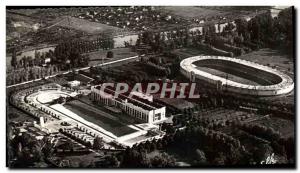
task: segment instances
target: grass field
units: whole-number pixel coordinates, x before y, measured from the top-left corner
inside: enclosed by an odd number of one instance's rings
[[[14,121],[18,122],[31,121],[36,121],[36,119],[32,116],[26,113],[21,111],[10,105],[8,105],[7,108],[7,122],[11,122]]]
[[[270,49],[261,49],[261,50],[250,52],[252,53],[247,54],[237,57],[237,58],[246,60],[258,63],[263,65],[267,65],[268,66],[273,67],[283,72],[293,78],[294,76],[294,64],[293,59],[289,58],[287,55],[283,54],[278,50]]]
[[[181,49],[177,49],[171,52],[173,53],[179,56],[180,56],[181,59],[183,59],[193,56],[204,55],[208,55],[207,52],[194,48],[183,48]]]
[[[88,55],[90,60],[89,65],[90,66],[96,65],[100,63],[102,63],[102,58],[104,58],[104,62],[110,61],[113,60],[117,60],[129,57],[135,56],[138,54],[135,52],[133,52],[129,49],[131,48],[115,48],[117,49],[105,50],[101,50],[94,52],[89,53],[85,54]],[[114,56],[113,58],[109,59],[106,58],[107,54],[108,51],[112,51]]]
[[[162,8],[165,10],[165,11],[170,13],[176,15],[186,18],[204,17],[209,17],[217,15],[224,15],[230,12],[221,11],[219,10],[209,9],[201,7],[185,6],[166,6]]]
[[[93,123],[110,132],[117,136],[121,136],[129,134],[134,132],[137,131],[127,126],[126,124],[122,123],[115,117],[94,107],[84,103],[78,100],[74,100],[74,101],[67,102],[64,106],[65,107],[81,117],[88,121]]]
[[[91,22],[87,20],[73,17],[66,17],[61,19],[63,20],[57,23],[58,27],[59,26],[77,30],[85,32],[91,34],[95,34],[105,32],[110,32],[121,31],[122,29],[104,24],[99,23],[95,22]]]
[[[202,7],[204,6],[198,7],[200,6],[165,6],[160,8],[165,12],[188,19],[195,18],[213,18],[217,16],[220,16],[225,17],[229,19],[233,19],[238,17],[255,15],[256,11],[252,9],[243,9],[239,8],[238,11],[236,8],[227,6],[213,6],[215,7],[210,6]],[[257,12],[263,12],[262,8]]]

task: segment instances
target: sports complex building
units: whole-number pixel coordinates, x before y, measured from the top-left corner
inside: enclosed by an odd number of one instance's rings
[[[267,96],[272,96],[290,93],[294,88],[294,83],[292,79],[287,75],[278,70],[262,65],[252,62],[235,58],[224,57],[220,56],[196,56],[188,58],[181,61],[180,65],[181,69],[181,73],[192,81],[199,80],[204,81],[217,87],[217,89],[237,93],[250,95]],[[232,79],[228,79],[228,75],[233,76]],[[222,72],[222,75],[219,73]]]
[[[124,94],[117,93],[116,95],[116,89],[112,87],[107,86],[102,92],[101,88],[101,85],[91,87],[91,99],[93,100],[109,106],[113,106],[117,108],[119,108],[125,112],[129,115],[145,123],[154,123],[159,122],[166,119],[165,116],[166,111],[166,107],[155,103],[148,100],[140,97],[137,95],[130,95],[130,93],[122,93]],[[114,96],[117,95],[117,97]]]

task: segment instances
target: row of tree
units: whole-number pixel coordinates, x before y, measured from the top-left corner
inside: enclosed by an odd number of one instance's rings
[[[257,16],[248,21],[244,19],[236,19],[235,22],[237,27],[237,31],[239,35],[243,36],[246,42],[251,42],[256,44],[260,47],[278,47],[283,49],[281,50],[287,50],[288,53],[292,53],[293,49],[293,7],[289,7],[279,12],[278,16],[273,18],[270,13],[265,13]]]
[[[52,75],[57,73],[60,71],[59,67],[58,67],[54,65],[50,65],[50,66],[41,67],[37,66],[30,67],[12,70],[7,72],[6,77],[7,85],[12,85],[18,83],[25,82],[27,81],[45,77],[46,76]]]

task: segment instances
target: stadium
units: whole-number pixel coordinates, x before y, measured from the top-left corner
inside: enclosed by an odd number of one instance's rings
[[[150,140],[161,138],[163,136],[163,132],[159,131],[158,126],[153,124],[136,122],[130,117],[127,118],[120,112],[121,117],[116,115],[109,111],[105,111],[104,107],[100,108],[99,106],[92,104],[87,99],[83,100],[77,99],[87,93],[83,93],[80,91],[75,91],[74,89],[66,88],[54,83],[47,84],[19,91],[13,94],[10,98],[11,103],[20,109],[32,115],[36,118],[40,120],[40,124],[34,124],[48,134],[60,132],[67,133],[74,136],[74,138],[83,140],[84,142],[93,144],[94,138],[97,137],[101,137],[106,144],[106,149],[112,149],[117,145],[120,147],[124,148],[128,146],[132,147],[134,144]],[[62,125],[63,122],[69,124],[67,125]],[[114,143],[114,146],[108,143]],[[58,100],[64,100],[61,102]]]
[[[192,81],[198,80],[206,82],[215,86],[220,90],[243,94],[249,95],[266,96],[272,96],[286,94],[290,93],[294,87],[294,83],[292,79],[287,75],[273,68],[256,63],[244,60],[233,58],[218,56],[196,56],[188,58],[181,61],[180,65],[181,69],[181,73]]]

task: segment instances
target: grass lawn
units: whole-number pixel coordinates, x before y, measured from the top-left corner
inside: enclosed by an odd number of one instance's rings
[[[203,55],[208,55],[208,53],[202,50],[201,50],[194,48],[180,48],[182,49],[177,49],[171,52],[173,53],[179,56],[180,56],[181,59],[183,59],[194,56]]]
[[[281,53],[279,50],[269,49],[262,49],[260,50],[251,52],[247,54],[237,57],[237,58],[246,60],[258,63],[264,65],[270,66],[271,67],[275,67],[276,69],[281,71],[293,78],[294,76],[294,63],[293,59],[289,58],[286,54]]]
[[[248,16],[252,16],[256,14],[255,10],[250,8],[248,9],[244,9],[226,6],[163,6],[165,7],[161,7],[163,11],[169,14],[181,17],[186,19],[201,18],[206,18],[210,20],[218,20],[213,18],[219,16],[225,17],[232,20],[236,18]],[[260,13],[265,12],[266,10],[261,9],[256,12]]]
[[[98,125],[104,129],[110,132],[119,137],[120,136],[126,135],[131,133],[136,132],[136,130],[129,127],[125,124],[120,122],[119,119],[105,112],[101,111],[101,110],[84,103],[78,100],[74,100],[74,101],[67,102],[64,106],[65,107],[86,120],[93,123]]]
[[[219,15],[224,15],[230,12],[220,11],[221,10],[207,9],[202,7],[186,6],[164,6],[166,7],[162,7],[165,11],[178,16],[189,19],[189,18],[202,17],[209,17]]]
[[[35,121],[38,119],[36,119],[32,116],[26,113],[21,111],[10,105],[8,105],[7,108],[7,122],[11,122],[14,121],[18,122],[31,121]]]
[[[104,58],[104,62],[113,61],[113,60],[117,60],[134,56],[138,55],[137,54],[136,52],[133,52],[129,49],[131,48],[115,48],[117,49],[105,50],[101,50],[85,54],[88,55],[90,59],[89,66],[98,65],[96,64],[102,63],[102,58]],[[109,59],[106,58],[107,54],[108,51],[112,51],[114,56],[113,58]]]
[[[100,33],[108,31],[121,31],[122,29],[117,27],[111,26],[104,24],[96,22],[91,22],[85,19],[81,19],[73,17],[69,17],[67,18],[62,18],[63,21],[58,23],[58,26],[66,27],[68,28],[77,30],[82,31],[87,33],[92,34]]]

